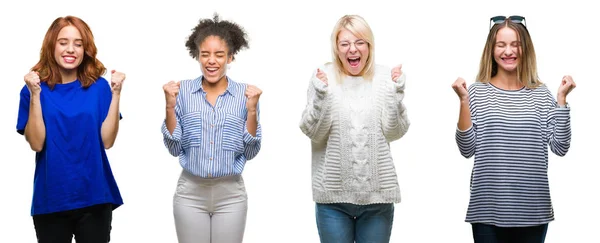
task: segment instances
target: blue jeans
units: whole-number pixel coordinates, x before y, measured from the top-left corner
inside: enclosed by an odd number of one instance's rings
[[[325,204],[316,203],[316,221],[321,242],[322,243],[389,243],[392,228],[394,212],[394,204],[386,204],[356,205],[347,203]]]
[[[540,226],[524,227],[499,227],[491,225],[478,223],[472,224],[474,243],[544,243],[548,226],[548,224],[538,225]]]

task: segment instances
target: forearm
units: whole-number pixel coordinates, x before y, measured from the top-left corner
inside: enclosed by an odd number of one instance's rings
[[[314,141],[321,141],[326,139],[331,124],[331,120],[329,114],[330,105],[328,99],[328,91],[326,86],[320,80],[313,78],[309,87],[308,94],[308,102],[302,114],[302,117],[300,123],[300,128],[304,134],[305,134]]]
[[[27,141],[30,145],[31,149],[39,153],[43,148],[45,140],[46,132],[45,126],[42,114],[40,98],[39,94],[33,95],[30,98],[29,117],[25,129],[25,137]]]
[[[466,99],[461,99],[460,104],[460,110],[458,124],[458,129],[462,131],[464,131],[468,129],[472,126],[471,114],[469,104],[469,100],[468,98]]]
[[[105,149],[109,149],[113,146],[117,136],[119,128],[119,122],[120,118],[119,114],[120,94],[113,94],[111,102],[107,116],[102,124],[101,134]]]
[[[257,118],[257,114],[256,110],[249,110],[247,115],[246,126],[248,133],[255,137],[256,135],[258,123]]]
[[[385,85],[388,85],[384,105],[382,120],[382,127],[383,133],[389,143],[399,139],[405,135],[410,126],[410,121],[409,121],[406,108],[403,102],[405,94],[406,75],[403,73],[396,82],[386,82]]]
[[[167,107],[166,110],[166,123],[167,129],[172,136],[177,124],[176,114],[175,113],[175,108]]]

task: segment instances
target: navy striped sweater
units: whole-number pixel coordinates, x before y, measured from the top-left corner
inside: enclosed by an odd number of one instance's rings
[[[501,227],[521,227],[545,224],[555,219],[551,201],[547,172],[548,166],[548,148],[558,156],[565,156],[570,146],[571,133],[570,126],[570,108],[560,108],[545,85],[533,89],[525,88],[518,90],[503,90],[488,83],[476,82],[469,87],[469,103],[473,125],[465,131],[456,130],[456,141],[462,155],[467,158],[474,156],[474,165],[471,177],[471,193],[466,222],[490,224]]]

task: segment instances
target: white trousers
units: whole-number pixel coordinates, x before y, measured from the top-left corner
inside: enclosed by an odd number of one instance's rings
[[[242,243],[246,222],[247,210],[247,196],[243,180],[241,175],[216,178],[202,178],[195,176],[184,170],[183,170],[177,184],[177,188],[173,200],[173,209],[176,231],[179,243]]]

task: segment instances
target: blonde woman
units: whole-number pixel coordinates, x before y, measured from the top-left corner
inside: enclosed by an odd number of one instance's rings
[[[312,145],[312,178],[313,198],[316,203],[316,220],[320,238],[323,243],[377,242],[378,243],[389,242],[394,214],[394,203],[400,203],[400,191],[390,149],[389,143],[399,139],[407,132],[409,125],[406,109],[403,103],[405,84],[405,75],[399,66],[392,69],[374,64],[374,47],[373,34],[368,24],[362,17],[354,15],[342,16],[335,26],[331,36],[333,61],[318,68],[311,77],[308,88],[308,99],[300,124],[301,130],[310,138]]]
[[[452,86],[460,100],[460,111],[456,135],[456,139],[460,152],[465,158],[475,155],[471,181],[471,196],[466,221],[472,224],[474,242],[516,242],[539,243],[544,242],[548,224],[554,217],[551,201],[547,174],[548,162],[548,145],[552,152],[559,156],[565,156],[570,146],[571,133],[570,126],[570,109],[566,100],[567,94],[576,86],[571,76],[563,76],[556,101],[546,86],[538,79],[534,47],[523,16],[499,16],[491,18],[491,26],[483,53],[476,82],[467,88],[465,80],[459,77]]]

